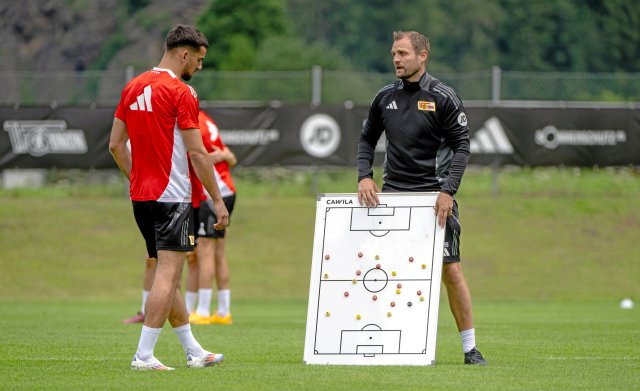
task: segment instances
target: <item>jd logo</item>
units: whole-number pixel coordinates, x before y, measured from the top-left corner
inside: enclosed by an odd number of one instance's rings
[[[9,133],[13,153],[18,154],[30,154],[31,156],[38,157],[48,154],[57,154],[61,153],[70,154],[82,154],[86,153],[88,149],[83,129],[67,129],[66,121],[62,120],[12,120],[10,121],[5,121],[3,125],[5,131]]]
[[[300,138],[302,146],[307,153],[312,156],[322,158],[329,156],[335,152],[340,144],[341,134],[340,128],[337,122],[331,116],[324,114],[314,114],[305,120],[300,131]]]

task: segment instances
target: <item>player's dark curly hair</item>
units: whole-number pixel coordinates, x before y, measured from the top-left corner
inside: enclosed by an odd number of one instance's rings
[[[181,25],[181,24],[174,27],[167,35],[165,42],[166,50],[170,50],[178,47],[185,46],[198,50],[203,46],[207,49],[209,45],[206,36],[194,27],[189,25]]]

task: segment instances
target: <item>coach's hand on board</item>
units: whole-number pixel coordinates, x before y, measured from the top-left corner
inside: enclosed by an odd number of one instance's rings
[[[380,190],[374,180],[370,178],[364,178],[358,182],[358,198],[360,205],[365,205],[370,208],[376,207],[379,203],[379,199],[377,194]]]
[[[438,223],[441,228],[445,228],[447,217],[452,215],[453,203],[453,197],[447,193],[443,192],[440,192],[436,200],[435,208],[435,212],[437,216]]]
[[[217,220],[214,226],[214,230],[221,230],[225,229],[228,225],[229,219],[229,213],[224,203],[221,198],[218,202],[214,201],[214,212]]]

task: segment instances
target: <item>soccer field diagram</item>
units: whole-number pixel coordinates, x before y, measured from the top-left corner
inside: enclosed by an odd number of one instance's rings
[[[318,196],[304,354],[304,361],[309,364],[384,365],[434,365],[444,236],[444,230],[437,225],[434,209],[437,193],[383,193],[379,195],[380,204],[375,208],[360,207],[356,194],[324,194]]]

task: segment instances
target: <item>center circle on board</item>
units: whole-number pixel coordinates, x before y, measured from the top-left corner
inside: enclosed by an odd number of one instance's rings
[[[382,291],[386,286],[388,282],[388,275],[384,270],[376,268],[372,268],[364,275],[363,282],[364,287],[370,292],[374,293]]]

